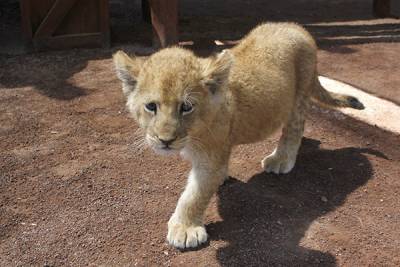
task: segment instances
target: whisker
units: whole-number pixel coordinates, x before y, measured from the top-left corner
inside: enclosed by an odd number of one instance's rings
[[[145,138],[143,135],[143,130],[140,128],[138,128],[134,133],[133,140],[132,138],[132,142],[129,146],[129,147],[133,152],[141,154],[145,149],[147,149],[147,145],[145,139]]]

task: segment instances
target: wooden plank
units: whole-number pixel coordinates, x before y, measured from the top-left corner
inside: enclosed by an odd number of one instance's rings
[[[153,29],[153,45],[156,47],[165,47],[179,43],[178,42],[178,0],[149,0],[149,2],[151,13],[151,17]]]
[[[30,18],[32,26],[32,30],[33,34],[36,32],[43,20],[49,12],[56,0],[24,0],[30,2],[30,10],[31,16]]]
[[[99,10],[100,10],[99,6],[100,0],[86,0],[84,1],[77,1],[70,9],[63,19],[59,24],[57,28],[52,34],[52,36],[56,36],[68,34],[73,34],[99,32],[100,30]]]
[[[391,4],[390,0],[374,0],[373,3],[373,13],[375,17],[392,17],[391,12]]]
[[[47,37],[41,38],[34,40],[35,48],[39,51],[50,49],[55,49],[55,50],[71,48],[86,47],[86,48],[97,47],[101,46],[103,43],[103,35],[100,33],[85,33],[83,34],[70,34],[52,37]]]
[[[56,1],[42,22],[34,35],[34,38],[42,38],[47,37],[52,35],[57,28],[58,26],[66,15],[77,0],[56,0]]]
[[[65,49],[75,47],[109,47],[110,43],[110,20],[109,15],[108,0],[87,0],[83,1],[71,0],[21,0],[21,16],[27,42],[30,46],[36,50],[55,49]]]
[[[102,46],[108,48],[110,47],[110,23],[109,8],[109,4],[108,0],[100,0],[99,7],[100,26],[100,30],[102,33],[103,39]]]
[[[20,1],[21,22],[22,30],[24,37],[26,40],[30,40],[31,39],[33,35],[32,30],[32,26],[30,16],[31,18],[31,3],[32,2],[24,0],[26,1]]]

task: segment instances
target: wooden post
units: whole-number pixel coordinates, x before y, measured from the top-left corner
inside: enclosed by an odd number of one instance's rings
[[[20,1],[21,19],[22,34],[24,39],[24,43],[25,47],[28,51],[33,50],[32,40],[33,36],[31,20],[31,5],[30,1]]]
[[[376,17],[391,17],[391,5],[390,0],[374,0],[373,3],[373,15]]]
[[[153,46],[158,48],[161,47],[165,47],[179,43],[178,42],[178,0],[149,0],[149,2],[151,13],[151,17],[153,29]]]
[[[142,7],[142,17],[143,21],[150,24],[151,22],[151,14],[149,4],[149,0],[142,0],[141,9]]]
[[[102,45],[104,48],[108,48],[111,46],[110,27],[110,21],[109,6],[109,2],[107,1],[100,1],[99,4],[99,14],[101,19],[100,20],[100,27],[102,38]]]

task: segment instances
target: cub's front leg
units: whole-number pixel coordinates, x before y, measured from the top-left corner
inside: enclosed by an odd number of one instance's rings
[[[175,247],[182,249],[187,248],[194,248],[207,241],[207,234],[203,222],[203,215],[211,197],[215,193],[227,174],[227,164],[224,160],[224,164],[216,164],[206,163],[199,164],[194,163],[189,175],[187,184],[185,189],[178,201],[176,208],[168,223],[168,232],[167,239],[169,243]]]

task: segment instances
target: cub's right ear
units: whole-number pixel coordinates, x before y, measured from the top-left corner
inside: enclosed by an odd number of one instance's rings
[[[122,81],[123,85],[122,91],[126,96],[135,89],[137,78],[139,74],[141,68],[144,61],[143,59],[135,57],[130,57],[122,51],[118,51],[113,55],[113,59],[118,78]]]

